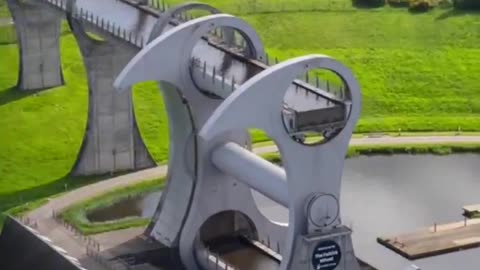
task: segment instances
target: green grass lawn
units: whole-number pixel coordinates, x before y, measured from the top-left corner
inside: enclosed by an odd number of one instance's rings
[[[62,57],[66,86],[56,88],[36,93],[23,93],[14,88],[17,79],[18,53],[15,45],[6,45],[0,46],[0,128],[0,212],[24,202],[47,196],[63,191],[66,185],[70,188],[90,183],[97,179],[74,179],[66,176],[73,165],[83,138],[87,115],[87,82],[83,65],[76,42],[72,35],[66,35],[62,40]],[[155,159],[160,162],[166,160],[168,137],[167,123],[162,101],[156,85],[148,84],[137,85],[134,94],[135,108],[142,134],[149,149]]]
[[[356,132],[407,130],[423,131],[432,130],[455,130],[459,126],[464,130],[480,130],[480,82],[477,77],[480,72],[480,14],[467,14],[445,18],[447,11],[439,10],[427,14],[413,15],[403,10],[387,10],[380,12],[365,10],[355,12],[337,12],[297,13],[262,15],[252,15],[245,17],[258,31],[272,56],[278,56],[283,59],[313,53],[327,54],[338,59],[353,69],[362,87],[363,101],[362,119],[357,127]]]
[[[313,53],[327,54],[337,58],[353,69],[362,86],[363,102],[363,113],[356,132],[401,131],[439,131],[456,130],[459,126],[464,131],[480,131],[480,84],[478,78],[480,71],[480,15],[455,13],[447,10],[438,10],[425,14],[414,15],[403,9],[384,8],[371,10],[365,9],[352,10],[345,0],[337,0],[349,9],[332,11],[272,13],[245,15],[245,19],[257,29],[271,56],[276,56],[282,59]],[[66,184],[69,188],[87,183],[89,181],[65,177],[72,166],[81,143],[87,116],[87,84],[84,67],[74,38],[67,34],[62,40],[62,57],[66,86],[37,93],[22,93],[14,88],[17,79],[18,57],[15,45],[0,45],[0,211],[25,202],[61,192]],[[136,87],[134,94],[135,109],[141,132],[150,151],[157,162],[165,161],[167,155],[168,133],[164,107],[156,86],[146,82]],[[231,0],[208,1],[226,9]],[[299,3],[306,5],[310,3],[291,0],[292,4]],[[234,3],[248,3],[250,0],[242,0]],[[274,3],[272,0],[262,2]]]
[[[480,145],[476,144],[462,143],[447,143],[445,144],[416,144],[394,145],[381,145],[383,144],[373,145],[350,146],[346,154],[346,158],[351,158],[363,155],[384,155],[407,154],[424,154],[443,155],[447,155],[455,153],[459,154],[464,153],[480,153]],[[281,163],[281,157],[279,152],[262,154],[262,157],[274,163]]]

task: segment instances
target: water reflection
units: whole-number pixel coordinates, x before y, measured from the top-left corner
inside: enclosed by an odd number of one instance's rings
[[[136,217],[151,218],[155,211],[161,196],[161,191],[157,191],[134,197],[123,200],[116,203],[110,206],[105,208],[97,209],[87,214],[87,219],[92,222],[103,222],[116,220],[128,217]]]
[[[244,247],[246,248],[239,249],[227,254],[221,256],[229,265],[233,265],[237,269],[245,269],[256,270],[254,269],[263,270],[274,270],[278,269],[279,265],[274,259],[268,257],[252,247]]]
[[[376,243],[376,236],[395,234],[415,230],[422,227],[431,226],[434,222],[443,223],[463,220],[461,206],[480,202],[480,168],[479,164],[480,156],[476,155],[461,155],[439,156],[422,155],[414,156],[401,155],[386,157],[360,157],[355,159],[347,160],[341,198],[344,223],[353,225],[354,232],[353,239],[357,255],[379,269],[390,270],[404,270],[411,263]],[[480,266],[480,249],[474,249],[420,260],[415,262],[422,270],[477,270]]]

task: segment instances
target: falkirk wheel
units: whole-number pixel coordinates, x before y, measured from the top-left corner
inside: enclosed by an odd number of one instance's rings
[[[307,269],[344,270],[360,269],[353,250],[350,229],[342,224],[339,204],[342,170],[349,141],[360,113],[360,88],[351,71],[336,60],[324,55],[310,55],[292,59],[269,66],[261,40],[254,29],[241,19],[211,10],[213,14],[189,21],[164,31],[165,17],[160,18],[148,44],[131,60],[115,81],[115,88],[121,92],[142,81],[157,81],[166,105],[170,128],[170,148],[168,182],[147,233],[162,244],[178,250],[183,264],[188,269],[230,269],[227,263],[210,253],[209,246],[213,240],[233,236],[244,237],[278,259],[278,269],[287,270]],[[282,168],[252,153],[248,129],[262,130],[276,143],[282,158]],[[275,222],[263,215],[256,203],[252,190],[260,193],[288,209],[288,223]],[[300,81],[299,76],[319,69],[326,70],[339,77],[344,86],[339,93],[322,90],[318,82]],[[314,130],[321,138],[318,143],[311,145],[302,142],[308,130]],[[225,54],[227,48],[238,47],[233,54]],[[215,40],[217,36],[224,37],[221,41]]]

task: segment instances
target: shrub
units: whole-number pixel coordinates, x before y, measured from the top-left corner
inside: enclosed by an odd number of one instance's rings
[[[434,6],[434,2],[433,4],[432,0],[410,0],[409,9],[410,11],[415,12],[426,12],[433,8]]]
[[[453,4],[455,8],[459,9],[468,10],[480,10],[480,0],[453,0]]]
[[[393,7],[409,7],[410,3],[410,0],[388,0],[388,4]]]
[[[354,6],[365,7],[380,7],[385,5],[386,4],[386,0],[352,0],[352,2]]]
[[[451,0],[439,0],[437,4],[438,7],[443,8],[450,8],[454,5],[453,4]]]

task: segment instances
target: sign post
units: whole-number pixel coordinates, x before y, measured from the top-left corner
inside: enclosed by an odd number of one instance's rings
[[[342,254],[341,253],[341,249],[339,245],[335,241],[331,240],[326,240],[317,244],[313,251],[312,258],[313,269],[318,270],[332,270],[336,269],[340,262]]]

